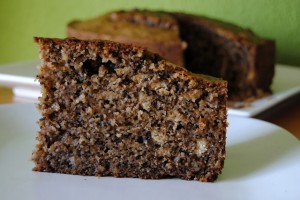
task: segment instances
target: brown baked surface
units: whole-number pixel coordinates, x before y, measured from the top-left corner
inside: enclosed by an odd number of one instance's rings
[[[73,22],[68,25],[68,35],[82,39],[94,39],[96,38],[114,40],[120,42],[131,43],[149,48],[176,64],[183,66],[195,73],[209,74],[216,77],[220,77],[228,81],[229,96],[229,100],[234,101],[250,101],[261,97],[271,93],[271,87],[275,66],[275,41],[262,38],[253,33],[251,30],[242,28],[233,24],[202,16],[191,15],[183,13],[165,12],[141,10],[134,10],[130,11],[122,11],[112,12],[91,20]],[[180,46],[186,47],[184,51]]]
[[[182,66],[184,65],[183,58],[183,51],[185,47],[185,43],[182,42],[179,36],[179,32],[177,23],[175,19],[167,14],[156,12],[134,10],[130,12],[121,11],[111,12],[96,18],[82,21],[76,20],[69,23],[67,27],[67,35],[70,37],[74,37],[80,39],[96,39],[109,40],[124,43],[132,44],[146,48],[153,52],[158,53],[165,58],[178,65]]]
[[[186,41],[188,45],[185,54],[185,59],[186,67],[193,72],[208,74],[216,77],[220,77],[228,81],[228,93],[230,101],[249,101],[266,95],[271,93],[271,87],[275,66],[275,41],[262,38],[254,34],[251,30],[242,28],[233,24],[201,16],[190,15],[181,13],[171,13],[179,24],[181,37]]]
[[[36,171],[98,176],[133,177],[152,179],[171,177],[176,177],[184,179],[206,181],[214,181],[221,172],[224,164],[227,120],[226,102],[227,96],[227,82],[208,76],[194,74],[163,59],[156,54],[151,53],[142,48],[108,41],[94,40],[35,38],[35,42],[39,45],[41,62],[40,71],[37,77],[42,87],[42,97],[40,97],[38,107],[42,116],[39,122],[40,130],[37,136],[38,141],[33,156]]]

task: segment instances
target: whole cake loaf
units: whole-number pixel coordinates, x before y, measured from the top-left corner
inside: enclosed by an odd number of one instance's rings
[[[227,115],[226,107],[227,91],[227,82],[206,75],[194,74],[181,67],[172,64],[159,56],[139,47],[109,41],[93,40],[35,38],[35,42],[39,45],[41,62],[40,71],[37,77],[42,87],[42,95],[39,100],[38,107],[42,116],[39,122],[40,130],[37,137],[38,142],[32,158],[35,163],[35,171],[97,176],[134,177],[149,179],[173,177],[192,180],[209,181],[214,181],[221,172],[224,164],[225,154]]]
[[[271,93],[271,85],[274,74],[275,58],[275,42],[272,40],[264,39],[256,35],[251,31],[232,24],[201,16],[192,15],[181,13],[138,10],[120,11],[112,12],[94,19],[82,21],[74,21],[67,25],[68,36],[83,39],[106,39],[133,44],[149,48],[151,50],[160,54],[167,59],[176,64],[186,66],[191,72],[206,74],[222,78],[228,81],[228,93],[230,101],[249,101]]]

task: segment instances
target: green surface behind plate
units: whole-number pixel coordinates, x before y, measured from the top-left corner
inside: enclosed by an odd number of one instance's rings
[[[277,42],[277,62],[300,66],[300,0],[250,0],[246,1],[240,0],[158,0],[129,0],[123,1],[109,0],[91,0],[87,1],[79,0],[67,0],[63,1],[57,0],[0,0],[0,63],[37,59],[37,48],[32,39],[33,36],[58,37],[65,37],[65,27],[68,22],[74,19],[84,19],[91,18],[109,11],[119,9],[142,8],[153,9],[182,11],[190,13],[205,15],[235,23],[244,27],[250,28],[260,35],[266,37],[275,39]]]

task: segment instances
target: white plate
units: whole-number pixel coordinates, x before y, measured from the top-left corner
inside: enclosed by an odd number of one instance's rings
[[[273,80],[273,83],[271,87],[273,91],[273,94],[257,100],[255,101],[248,107],[238,109],[230,108],[228,110],[228,115],[234,115],[248,117],[254,116],[285,100],[300,92],[300,67],[294,67],[278,64],[276,66],[275,76]]]
[[[273,94],[264,98],[254,101],[249,107],[236,109],[232,108],[228,108],[228,114],[231,115],[243,116],[248,117],[256,115],[264,111],[290,97],[300,92],[300,68],[277,64],[276,67],[276,73],[272,84]],[[5,65],[0,66],[0,84],[13,88],[14,94],[18,97],[24,97],[31,98],[35,100],[40,94],[40,90],[39,83],[35,79],[36,74],[38,73],[36,67],[39,61],[29,61],[27,62]]]
[[[35,78],[38,72],[37,67],[39,61],[25,61],[27,62],[22,62],[3,65],[0,65],[0,85],[12,88],[14,93],[16,102],[36,102],[38,96],[40,96],[40,84]]]
[[[35,87],[39,86],[39,82],[34,80],[36,75],[37,75],[38,71],[36,67],[39,63],[39,61],[25,61],[27,62],[12,63],[10,64],[0,65],[0,83],[5,86],[13,87],[23,85],[21,86]]]
[[[223,173],[215,183],[203,183],[195,181],[187,181],[175,179],[153,180],[146,180],[127,178],[114,178],[110,177],[100,178],[35,172],[31,171],[33,165],[30,158],[36,142],[35,135],[38,128],[36,124],[39,115],[33,104],[17,104],[13,105],[0,105],[0,199],[19,199],[28,200],[41,199],[45,200],[50,199],[141,199],[244,199],[299,199],[300,195],[299,185],[300,175],[300,142],[286,130],[272,124],[249,118],[229,117],[229,124],[227,138],[227,156]]]

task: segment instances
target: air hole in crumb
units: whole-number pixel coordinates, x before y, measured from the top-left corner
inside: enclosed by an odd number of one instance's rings
[[[121,84],[126,85],[130,85],[128,84],[132,83],[132,79],[131,81],[130,79],[126,77],[125,79],[121,81]]]
[[[103,64],[107,69],[109,73],[116,73],[115,69],[116,65],[110,61],[106,62],[108,63],[103,63]]]
[[[166,71],[163,71],[158,73],[159,77],[161,80],[165,80],[169,78],[170,76],[170,72]]]
[[[103,121],[101,121],[97,123],[98,126],[103,127],[107,126],[107,123]]]
[[[105,162],[107,163],[104,164],[105,170],[109,171],[108,170],[110,169],[110,163]]]
[[[131,97],[129,93],[127,93],[129,92],[125,90],[122,92],[122,96],[125,98],[131,99]]]
[[[145,168],[149,166],[149,163],[148,162],[144,162],[143,164],[142,162],[142,167]]]
[[[175,93],[180,92],[181,92],[180,89],[178,82],[179,81],[173,81],[172,83],[174,90]]]
[[[78,89],[77,91],[76,89],[75,96],[79,97],[77,96],[79,96],[81,91]]]
[[[190,131],[190,129],[194,129],[198,128],[198,125],[194,124],[195,123],[188,122],[187,127]]]
[[[148,111],[144,109],[140,104],[139,106],[139,110],[143,111],[144,112],[148,112]]]
[[[157,108],[157,101],[152,101],[151,104],[152,107]]]
[[[50,148],[52,144],[53,144],[57,141],[60,141],[62,137],[62,135],[66,132],[62,130],[56,135],[52,135],[51,137],[47,135],[45,135],[46,143],[47,143],[47,147]]]
[[[94,74],[98,74],[98,70],[100,66],[102,63],[101,59],[99,58],[95,59],[97,60],[87,59],[87,60],[83,62],[83,66],[82,67],[84,72],[88,75],[90,76]]]
[[[77,80],[78,85],[79,84],[82,84],[84,80],[85,79],[81,76],[79,76]]]
[[[160,125],[159,121],[157,120],[155,120],[151,122],[151,125],[152,127]]]
[[[183,128],[183,125],[179,124],[176,128],[176,130],[179,130]]]
[[[197,106],[198,108],[199,106],[199,104],[201,100],[201,98],[197,98],[195,101],[195,103]]]
[[[118,54],[119,56],[120,52],[116,50],[111,50],[110,53],[111,53],[113,57],[119,57]]]
[[[212,132],[209,132],[205,134],[205,137],[208,138],[214,138],[214,136]]]
[[[104,149],[104,153],[107,153],[110,149],[111,148],[105,147]]]
[[[70,64],[70,69],[73,71],[75,71],[75,67],[71,65]]]
[[[202,98],[203,99],[208,97],[208,92],[205,90],[204,90],[201,96]]]
[[[180,153],[182,153],[186,155],[188,155],[188,151],[184,150],[180,150]]]
[[[144,139],[146,142],[150,142],[152,138],[151,136],[151,132],[149,130],[148,132],[147,130],[146,135]]]
[[[128,121],[127,120],[124,124],[127,126],[132,126],[134,124],[132,122]],[[128,133],[128,135],[131,135],[131,133]]]
[[[144,140],[142,136],[139,136],[136,141],[139,143],[143,143]]]
[[[48,117],[48,118],[52,120],[53,119],[57,116],[57,112],[53,112],[49,114]]]
[[[131,137],[132,134],[128,132],[125,132],[124,135],[125,138],[127,138]],[[126,125],[128,124],[126,123],[125,123]]]

